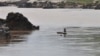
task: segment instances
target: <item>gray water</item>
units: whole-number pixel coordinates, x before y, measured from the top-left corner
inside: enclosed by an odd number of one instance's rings
[[[90,10],[74,9],[56,9],[51,10],[35,9],[26,9],[20,8],[22,9],[17,8],[13,8],[5,7],[7,8],[0,9],[0,12],[4,12],[5,13],[0,13],[1,17],[0,15],[1,18],[6,18],[4,17],[8,12],[12,11],[16,12],[15,11],[23,13],[24,15],[28,17],[30,21],[34,24],[40,25],[40,27],[41,27],[39,31],[34,31],[30,34],[28,35],[24,35],[24,40],[26,40],[21,42],[15,43],[11,43],[6,46],[1,46],[0,49],[0,56],[99,56],[100,54],[100,23],[100,19],[99,21],[100,15],[99,10]],[[66,37],[62,36],[57,34],[57,32],[62,32],[63,30],[63,28],[65,28],[67,29],[67,33]],[[7,9],[8,8],[10,9]]]
[[[14,44],[10,44],[7,46],[0,47],[0,56],[99,56],[100,52],[100,27],[66,27],[67,29],[67,33],[68,33],[66,37],[61,36],[55,33],[58,31],[64,31],[62,29],[64,28],[62,27],[50,27],[48,28],[41,28],[41,30],[37,31],[33,31],[32,34],[31,34],[27,36],[25,37],[27,37],[26,41],[25,41],[18,43]]]

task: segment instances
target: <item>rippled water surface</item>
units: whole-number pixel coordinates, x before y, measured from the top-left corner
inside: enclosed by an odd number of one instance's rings
[[[48,28],[41,28],[41,30],[39,31],[34,31],[29,35],[25,36],[27,37],[26,41],[20,42],[21,43],[9,44],[8,46],[4,46],[0,47],[0,55],[3,56],[3,55],[6,56],[29,56],[27,55],[32,56],[99,56],[100,50],[100,28],[94,27],[67,27],[67,33],[68,33],[66,37],[58,35],[58,34],[55,33],[58,31],[64,31],[61,29],[63,29],[62,27],[56,28],[50,27]]]
[[[24,15],[28,17],[30,21],[34,24],[40,25],[40,27],[41,27],[39,31],[33,31],[32,33],[25,35],[21,35],[19,36],[23,38],[17,38],[25,41],[15,42],[13,41],[8,44],[5,46],[1,46],[0,49],[0,56],[100,56],[100,24],[100,16],[99,10],[91,10],[73,9],[59,9],[55,10],[55,9],[50,10],[38,9],[27,9],[19,8],[21,9],[16,8],[12,8],[6,9],[9,7],[5,7],[7,8],[0,9],[0,15],[2,15],[1,18],[6,18],[4,17],[8,12],[13,11],[15,11],[23,13]],[[65,38],[63,35],[56,34],[58,33],[56,32],[62,32],[63,30],[63,28],[66,28],[67,30],[67,34]],[[92,26],[94,27],[89,27]],[[5,13],[2,13],[3,12]],[[77,26],[79,27],[76,27]]]

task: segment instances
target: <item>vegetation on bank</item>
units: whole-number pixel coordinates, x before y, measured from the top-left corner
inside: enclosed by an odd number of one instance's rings
[[[100,0],[64,0],[56,2],[53,2],[49,0],[43,1],[42,1],[36,0],[38,1],[30,2],[26,1],[26,2],[21,1],[13,2],[8,3],[10,2],[5,2],[8,4],[6,6],[13,5],[18,6],[20,8],[80,8],[89,9],[93,9],[97,8],[95,9],[100,9]],[[5,6],[5,4],[6,3],[0,3],[4,5],[0,5],[1,6]]]
[[[73,2],[77,3],[84,4],[92,3],[94,0],[67,0],[67,2]],[[97,0],[99,1],[100,1],[100,0]]]

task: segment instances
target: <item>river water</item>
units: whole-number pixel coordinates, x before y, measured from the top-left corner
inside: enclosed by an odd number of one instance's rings
[[[1,7],[0,10],[0,17],[5,19],[7,15],[8,12],[19,12],[26,16],[28,19],[29,17],[29,21],[36,25],[40,25],[40,30],[38,31],[33,31],[32,33],[28,35],[24,35],[24,38],[27,40],[17,43],[9,44],[6,46],[1,46],[0,49],[0,56],[99,56],[100,54],[100,12],[99,10],[81,9],[43,9],[35,8],[37,9],[29,8],[25,8],[7,7]],[[67,36],[65,37],[58,34],[56,33],[63,31],[63,28],[66,28],[67,30]]]

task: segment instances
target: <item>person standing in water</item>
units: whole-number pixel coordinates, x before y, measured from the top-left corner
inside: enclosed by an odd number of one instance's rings
[[[59,36],[63,36],[66,37],[67,32],[65,27],[63,30],[63,32],[58,32],[56,33],[61,35]]]
[[[67,33],[66,28],[64,28],[64,33],[63,31],[64,36],[65,38]]]

